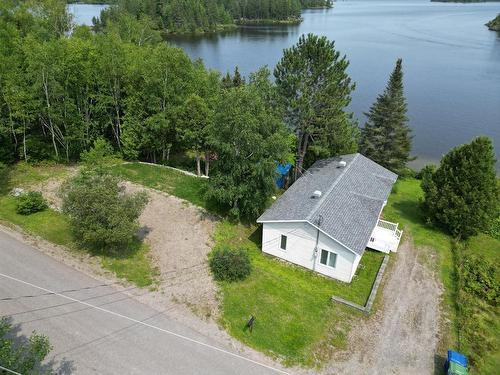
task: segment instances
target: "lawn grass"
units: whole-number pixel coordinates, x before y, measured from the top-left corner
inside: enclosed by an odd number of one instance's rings
[[[370,250],[364,254],[353,282],[349,284],[327,278],[300,267],[292,265],[263,254],[260,249],[260,227],[222,220],[218,224],[214,236],[216,247],[223,246],[243,248],[250,254],[253,270],[249,278],[241,282],[232,283],[220,282],[222,316],[219,321],[231,335],[253,348],[283,360],[285,364],[311,366],[319,365],[329,358],[334,348],[345,349],[347,345],[347,336],[353,320],[363,316],[358,311],[330,301],[330,296],[335,295],[362,305],[366,303],[384,254]],[[190,176],[164,167],[137,163],[128,163],[112,166],[112,173],[121,178],[174,195],[213,212],[218,212],[202,197],[208,180]],[[252,314],[257,317],[252,333],[244,329],[246,323]]]
[[[204,190],[207,184],[207,179],[190,176],[166,167],[137,163],[127,163],[123,164],[112,166],[111,172],[115,175],[123,179],[155,189],[165,192],[190,202],[195,205],[205,208],[209,208],[207,202],[204,198]]]
[[[159,270],[153,266],[149,255],[150,249],[148,245],[144,243],[138,242],[134,246],[125,253],[121,255],[111,255],[99,254],[103,267],[115,273],[117,277],[124,279],[140,287],[149,287],[153,289],[155,288],[158,282]]]
[[[42,183],[50,178],[57,177],[64,178],[68,172],[68,168],[59,164],[51,164],[31,165],[23,163],[19,163],[9,168],[4,175],[0,176],[0,222],[16,225],[28,233],[42,238],[54,244],[63,246],[74,252],[82,252],[86,251],[76,244],[72,235],[68,218],[63,214],[51,209],[29,215],[20,215],[16,213],[16,199],[8,193],[15,187],[21,187],[27,189],[33,184]],[[104,268],[114,273],[118,276],[140,287],[154,286],[156,282],[157,272],[152,265],[148,254],[149,250],[147,245],[138,243],[126,252],[120,255],[109,255],[90,253],[98,258]]]
[[[8,222],[20,227],[27,232],[39,236],[52,243],[63,246],[73,245],[73,241],[68,220],[63,214],[50,209],[29,215],[21,215],[16,213],[16,198],[9,196],[0,196],[0,221]]]
[[[308,270],[279,260],[273,257],[262,254],[260,247],[261,228],[254,225],[246,225],[223,221],[216,228],[215,239],[216,247],[223,246],[246,249],[250,256],[253,269],[251,274],[245,281],[233,283],[225,282],[220,283],[222,298],[222,312],[221,323],[233,336],[252,347],[283,360],[285,364],[313,366],[328,358],[333,346],[342,349],[346,347],[348,331],[353,318],[362,315],[355,310],[330,302],[330,296],[336,295],[361,305],[365,304],[384,255],[374,251],[365,252],[356,276],[350,284],[330,279]],[[254,328],[252,332],[245,330],[245,324],[252,314],[256,317]]]

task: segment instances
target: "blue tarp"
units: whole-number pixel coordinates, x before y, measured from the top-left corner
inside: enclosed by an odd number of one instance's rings
[[[276,170],[276,171],[278,175],[276,178],[276,183],[279,189],[280,187],[281,189],[285,187],[285,178],[286,176],[289,172],[292,167],[292,164],[286,163],[288,164],[278,164]]]
[[[450,350],[448,350],[448,362],[454,362],[466,368],[467,368],[467,359],[463,354]]]

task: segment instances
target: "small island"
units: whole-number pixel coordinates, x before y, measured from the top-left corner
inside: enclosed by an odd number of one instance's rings
[[[302,22],[301,14],[303,9],[312,8],[331,8],[333,4],[332,0],[211,0],[206,2],[177,0],[93,0],[91,3],[98,2],[110,4],[111,6],[102,12],[100,17],[95,19],[94,26],[97,30],[103,29],[108,22],[117,22],[119,18],[125,14],[137,19],[142,19],[152,23],[157,30],[164,34],[196,34],[216,32],[231,29],[245,25],[277,25],[298,24]],[[78,2],[75,0],[68,0],[68,2]]]
[[[500,14],[498,14],[496,18],[488,22],[486,25],[490,30],[495,31],[500,31]]]

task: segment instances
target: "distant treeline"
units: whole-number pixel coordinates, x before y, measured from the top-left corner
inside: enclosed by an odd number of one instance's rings
[[[139,19],[147,16],[156,24],[158,29],[166,33],[205,32],[216,31],[222,28],[239,24],[262,22],[288,22],[293,23],[300,22],[302,8],[309,7],[331,7],[332,0],[191,0],[115,0],[114,5],[102,12],[100,19],[95,21],[97,28],[105,27],[107,22],[117,19],[120,13],[125,12]]]
[[[486,25],[490,30],[495,31],[500,31],[500,14],[498,14],[496,18],[488,22]]]

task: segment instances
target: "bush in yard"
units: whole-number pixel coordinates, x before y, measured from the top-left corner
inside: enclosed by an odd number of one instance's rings
[[[126,249],[134,240],[139,229],[138,219],[148,200],[147,195],[142,192],[131,195],[125,195],[119,185],[119,180],[101,170],[92,170],[84,169],[78,176],[66,183],[62,190],[63,202],[63,212],[69,216],[72,230],[77,240],[83,245],[98,250],[106,249],[111,250]]]
[[[487,234],[494,238],[498,240],[500,240],[500,216],[496,218],[490,223],[490,226],[487,232]]]
[[[426,167],[422,172],[422,188],[424,192],[424,202],[423,207],[428,219],[444,227],[453,235],[459,238],[465,239],[489,228],[491,221],[498,213],[499,190],[497,186],[495,165],[496,163],[492,140],[487,137],[478,137],[469,144],[458,146],[444,156],[438,168]]]
[[[17,203],[16,212],[22,215],[29,215],[38,212],[42,211],[48,208],[48,204],[40,192],[31,191],[20,195],[17,199]]]
[[[490,262],[482,256],[470,255],[464,255],[462,261],[462,268],[461,270],[463,281],[464,290],[479,297],[482,300],[496,306],[500,303],[500,278],[499,265],[496,263]]]
[[[212,255],[209,262],[210,267],[215,279],[219,281],[236,281],[243,280],[248,277],[251,271],[251,263],[248,254],[245,250],[241,249],[234,250],[227,247],[216,249]]]

